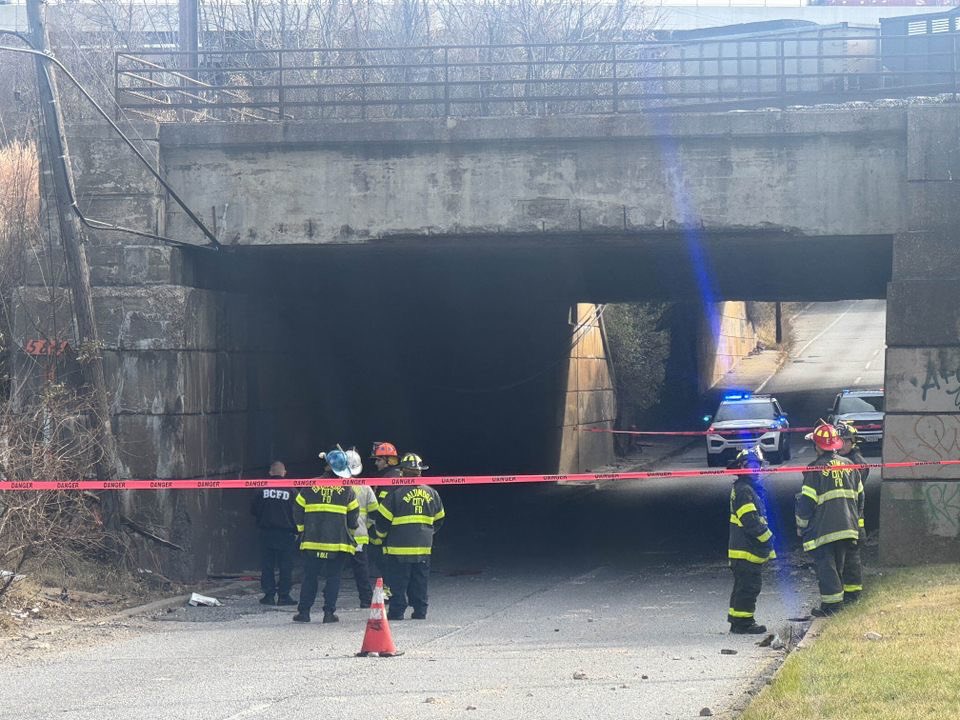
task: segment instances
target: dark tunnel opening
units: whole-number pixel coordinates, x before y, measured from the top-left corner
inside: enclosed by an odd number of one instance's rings
[[[232,322],[241,326],[236,372],[243,374],[248,399],[243,464],[245,477],[261,476],[272,459],[285,459],[292,477],[315,477],[323,469],[316,455],[336,443],[357,446],[364,458],[374,440],[390,440],[402,450],[418,452],[437,475],[556,473],[566,364],[575,327],[571,307],[578,301],[636,301],[650,299],[679,301],[666,322],[689,330],[675,335],[667,379],[684,407],[697,403],[695,347],[689,312],[704,300],[683,250],[658,248],[653,242],[643,247],[577,245],[552,249],[528,245],[471,250],[457,244],[419,247],[359,246],[230,248],[192,258],[196,285],[226,293]],[[548,507],[552,519],[524,542],[525,552],[553,558],[560,549],[619,548],[633,535],[632,503],[584,488],[558,494],[553,487],[535,486],[442,488],[451,519],[439,555],[456,552],[459,562],[469,564],[485,547],[506,562],[531,519]],[[708,244],[706,255],[717,299],[823,299],[882,296],[890,273],[890,240],[818,238],[777,253],[777,242],[738,242],[730,253]],[[668,492],[643,513],[655,525],[669,516],[672,500]],[[683,517],[691,533],[702,525],[697,504]],[[239,494],[223,503],[237,518],[247,513]],[[671,429],[684,429],[692,415],[670,418]],[[238,551],[232,567],[250,567],[249,557]],[[719,535],[694,532],[693,547]]]

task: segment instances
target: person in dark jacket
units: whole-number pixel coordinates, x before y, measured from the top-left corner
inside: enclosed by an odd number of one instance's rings
[[[307,623],[311,621],[310,612],[317,596],[319,576],[325,577],[324,590],[323,623],[334,623],[340,620],[335,613],[344,561],[356,551],[353,530],[357,529],[359,518],[359,504],[351,486],[312,486],[301,490],[296,497],[294,510],[298,531],[302,533],[300,547],[304,561],[304,575],[295,622]],[[352,477],[346,453],[339,447],[323,455],[327,465],[323,478],[348,478]]]
[[[255,517],[258,529],[261,564],[261,587],[263,594],[260,604],[290,606],[297,603],[290,595],[297,532],[293,510],[294,489],[277,487],[257,489],[251,504],[251,514]],[[283,478],[287,475],[283,462],[275,461],[270,465],[269,474],[270,478]],[[279,570],[279,581],[274,575]]]
[[[858,470],[842,468],[852,463],[836,453],[844,445],[837,429],[832,425],[824,423],[817,426],[809,438],[813,440],[818,456],[804,473],[803,483],[796,505],[796,522],[798,535],[802,538],[804,550],[813,554],[820,593],[820,606],[811,612],[817,616],[830,615],[842,609],[844,602],[855,602],[862,590],[862,571],[859,558],[858,545],[863,526],[863,485]]]
[[[728,561],[734,576],[734,584],[729,603],[728,618],[731,634],[758,634],[766,632],[766,627],[757,623],[755,619],[756,602],[762,587],[762,566],[776,556],[773,546],[773,536],[767,522],[765,497],[759,472],[754,472],[762,467],[763,455],[759,447],[743,449],[727,467],[734,469],[743,469],[749,471],[736,475],[729,499],[730,514],[729,521]]]
[[[386,565],[385,574],[391,591],[387,616],[389,620],[402,620],[408,604],[413,606],[413,619],[426,619],[428,606],[428,586],[433,537],[444,521],[445,513],[439,494],[428,485],[419,484],[393,488],[380,503],[375,513],[376,533],[383,541],[383,554]],[[426,467],[418,455],[409,452],[402,459],[400,465],[403,477],[419,477]]]
[[[860,509],[859,530],[859,535],[857,543],[849,546],[847,550],[848,556],[846,563],[852,568],[859,567],[862,577],[862,549],[866,540],[866,532],[864,523],[865,511],[866,484],[870,473],[870,468],[864,467],[853,471],[859,474],[859,479],[864,491],[861,496],[862,501]],[[843,458],[849,460],[850,464],[863,465],[869,464],[859,448],[856,426],[841,420],[835,424],[843,444],[838,453]],[[858,601],[862,590],[862,584],[858,582],[844,584],[844,604],[851,604]]]

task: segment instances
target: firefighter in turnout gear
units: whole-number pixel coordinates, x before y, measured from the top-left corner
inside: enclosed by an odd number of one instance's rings
[[[360,608],[369,608],[372,601],[372,586],[370,580],[368,557],[369,537],[368,525],[372,519],[369,515],[377,509],[378,504],[374,491],[369,485],[358,485],[353,487],[356,499],[359,505],[359,517],[357,529],[354,533],[354,538],[356,542],[356,551],[351,557],[351,565],[358,592]],[[352,449],[346,451],[351,477],[359,476],[362,471],[362,461],[356,450]]]
[[[843,447],[843,441],[834,425],[822,423],[807,437],[813,440],[818,456],[804,473],[803,487],[797,498],[796,519],[798,534],[802,539],[804,550],[813,554],[820,593],[820,606],[812,611],[817,617],[833,614],[843,607],[844,602],[856,602],[863,587],[858,544],[862,532],[864,492],[860,472],[852,469],[836,469],[851,463],[836,453]]]
[[[840,420],[835,424],[843,444],[838,454],[850,461],[850,464],[865,465],[867,461],[859,447],[856,427],[852,424]],[[851,563],[862,570],[862,549],[866,540],[866,532],[864,522],[865,503],[861,502],[859,525],[859,535],[857,544],[848,548],[848,554],[847,563]],[[861,590],[844,586],[844,602],[848,604],[856,602],[859,598]],[[865,502],[866,483],[871,469],[865,467],[853,471],[859,474],[861,484],[864,490],[863,497]]]
[[[401,478],[400,460],[398,452],[394,444],[388,442],[376,441],[373,445],[370,458],[374,460],[378,478]],[[368,560],[372,577],[384,577],[383,567],[384,563],[382,551],[383,539],[379,538],[373,528],[375,516],[371,513],[368,521],[370,530],[369,535]],[[377,488],[376,497],[378,504],[388,495],[392,488],[387,486]],[[389,597],[389,588],[386,584],[384,588],[385,597]]]
[[[300,547],[304,560],[304,575],[295,622],[310,622],[310,612],[317,595],[319,575],[325,578],[324,590],[323,623],[333,623],[339,620],[335,613],[344,561],[355,553],[355,542],[352,532],[357,528],[359,519],[359,505],[352,487],[312,486],[301,490],[295,500],[295,513],[298,531],[302,533]],[[352,477],[346,453],[338,447],[323,456],[328,466],[322,478],[348,478]]]
[[[754,472],[762,467],[764,457],[759,447],[743,449],[727,467],[734,469],[743,469],[749,471],[736,475],[729,499],[730,508],[728,552],[729,563],[734,577],[734,584],[730,599],[728,618],[731,634],[758,634],[766,632],[766,627],[756,623],[754,616],[757,598],[762,588],[762,568],[767,561],[776,557],[773,547],[773,535],[767,524],[765,499],[759,473]]]
[[[376,533],[384,542],[385,577],[391,590],[388,613],[388,620],[402,620],[409,603],[413,608],[412,619],[426,619],[428,604],[428,583],[434,534],[443,523],[445,512],[439,494],[431,487],[420,484],[393,488],[380,503],[376,515]],[[418,454],[408,453],[401,459],[400,467],[404,477],[419,477],[426,468]]]

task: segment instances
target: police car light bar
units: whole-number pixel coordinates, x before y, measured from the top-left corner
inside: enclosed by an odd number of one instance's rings
[[[751,398],[752,393],[748,391],[741,391],[735,392],[725,393],[723,397],[723,401],[734,400],[743,400]]]

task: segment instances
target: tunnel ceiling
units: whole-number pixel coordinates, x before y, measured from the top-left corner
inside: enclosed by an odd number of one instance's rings
[[[220,253],[200,253],[196,259],[201,283],[235,291],[262,288],[281,293],[284,287],[310,288],[318,295],[362,292],[373,284],[405,294],[442,301],[446,297],[469,297],[472,292],[487,291],[492,284],[542,300],[608,302],[711,299],[810,301],[883,298],[892,273],[892,238],[887,236],[806,237],[780,232],[720,233],[694,229],[683,233],[531,235],[396,237],[374,243],[341,245],[227,247]]]

